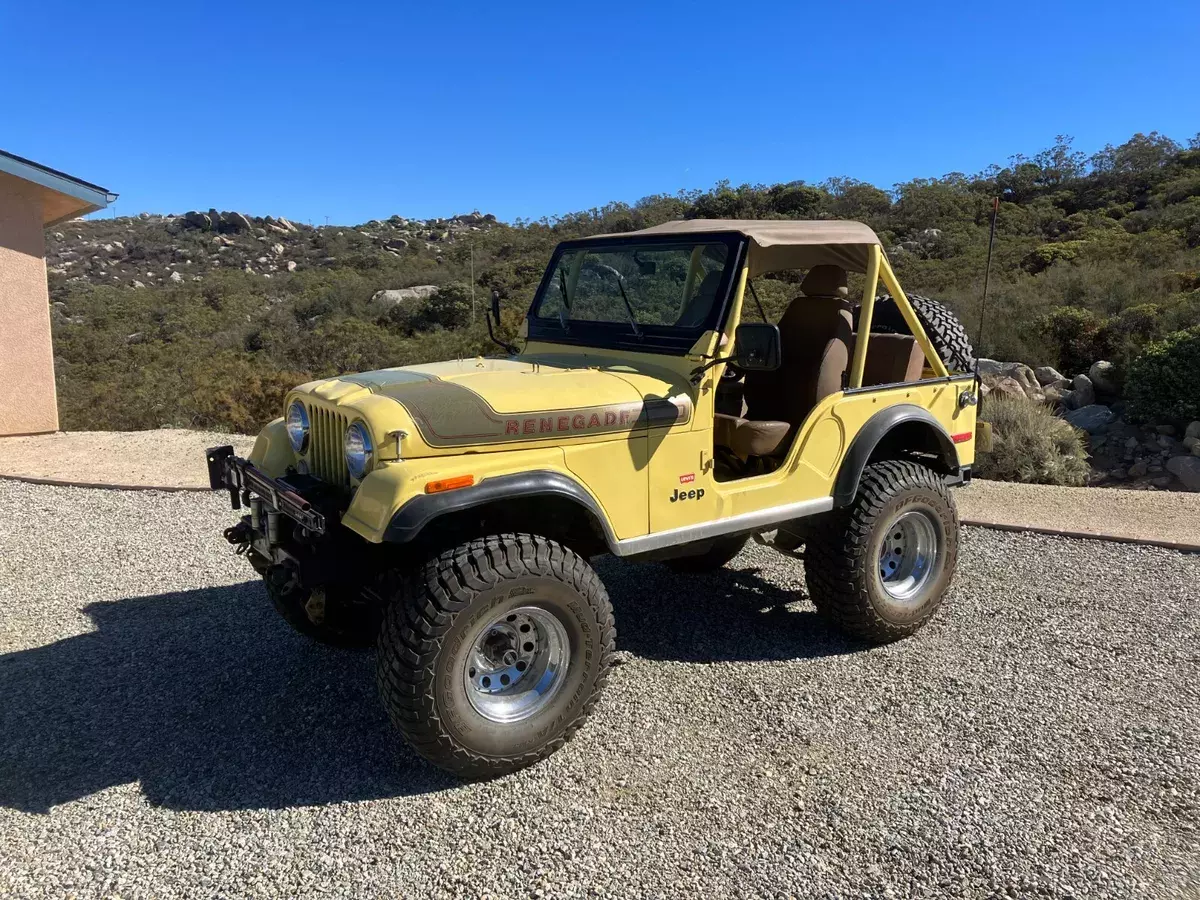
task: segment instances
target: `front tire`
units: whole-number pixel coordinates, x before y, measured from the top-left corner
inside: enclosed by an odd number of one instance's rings
[[[871,464],[864,469],[855,499],[849,507],[831,513],[824,527],[815,528],[806,546],[805,569],[809,595],[818,610],[848,634],[878,645],[911,635],[925,625],[937,610],[954,574],[958,552],[959,522],[955,504],[940,475],[915,462],[891,460]]]
[[[584,559],[554,541],[530,534],[504,534],[473,540],[434,556],[412,573],[386,572],[378,590],[387,605],[378,644],[377,677],[381,697],[393,723],[418,754],[439,767],[465,778],[493,777],[522,769],[548,756],[569,740],[589,715],[604,688],[615,643],[615,630],[610,602],[598,575]]]
[[[311,588],[303,585],[294,569],[283,564],[264,567],[262,575],[269,598],[279,614],[294,630],[322,644],[345,648],[365,648],[373,645],[378,634],[380,618],[378,609],[369,603],[360,590],[351,586],[333,585]]]

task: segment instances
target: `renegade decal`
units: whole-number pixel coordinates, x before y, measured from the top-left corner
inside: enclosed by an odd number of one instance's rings
[[[577,409],[549,410],[518,414],[498,414],[481,395],[462,385],[431,378],[408,383],[392,397],[409,412],[423,440],[432,447],[443,447],[524,441],[548,438],[627,432],[655,427],[666,427],[689,422],[693,409],[691,399],[685,394],[669,398],[652,398]]]

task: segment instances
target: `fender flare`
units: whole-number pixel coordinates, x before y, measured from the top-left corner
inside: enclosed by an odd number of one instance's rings
[[[568,500],[577,505],[597,523],[610,550],[616,550],[617,539],[600,505],[590,493],[574,479],[557,472],[542,470],[490,477],[471,487],[431,494],[420,494],[410,499],[395,511],[383,536],[384,543],[407,543],[412,541],[431,523],[442,516],[509,499],[536,496],[554,496]]]
[[[929,428],[935,437],[939,455],[953,476],[962,477],[962,470],[953,440],[938,420],[924,408],[911,404],[901,404],[880,411],[871,417],[858,432],[843,459],[835,483],[833,498],[835,507],[843,507],[852,503],[857,493],[861,475],[873,453],[883,439],[897,427],[909,423],[919,423]]]

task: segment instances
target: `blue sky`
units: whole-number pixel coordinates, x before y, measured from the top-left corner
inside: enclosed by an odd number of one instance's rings
[[[424,217],[481,209],[505,219],[541,217],[656,193],[709,187],[720,179],[763,183],[844,175],[889,187],[897,181],[979,169],[1017,153],[1033,154],[1064,132],[1085,152],[1155,129],[1183,141],[1200,131],[1200,80],[1194,67],[1200,36],[1200,3],[818,3],[447,3],[435,1],[379,3],[0,3],[0,147],[119,191],[118,214],[216,208],[348,224],[395,214]]]

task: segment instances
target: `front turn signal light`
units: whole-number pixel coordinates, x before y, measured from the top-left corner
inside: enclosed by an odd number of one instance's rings
[[[443,492],[472,486],[475,480],[473,475],[465,475],[451,478],[431,481],[426,484],[424,489],[427,494]]]

